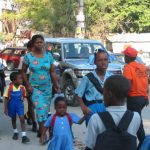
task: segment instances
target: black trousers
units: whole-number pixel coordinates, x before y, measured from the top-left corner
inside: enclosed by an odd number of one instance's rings
[[[146,105],[148,101],[149,100],[147,100],[142,96],[136,96],[134,97],[128,97],[127,100],[127,108],[132,111],[135,111],[139,113],[142,119],[141,112],[142,114],[142,110]],[[141,124],[138,132],[137,134],[140,144],[139,142],[139,146],[141,145],[145,137],[145,133],[143,125],[143,122],[141,118]]]

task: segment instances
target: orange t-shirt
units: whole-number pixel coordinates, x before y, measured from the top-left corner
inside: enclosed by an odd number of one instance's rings
[[[142,64],[138,63],[135,61],[125,65],[123,72],[123,74],[126,78],[130,80],[131,84],[131,88],[129,92],[128,96],[134,97],[135,96],[144,96],[146,100],[147,98],[148,100],[148,79],[146,67]]]

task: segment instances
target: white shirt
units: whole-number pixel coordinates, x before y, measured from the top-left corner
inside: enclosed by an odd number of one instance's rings
[[[1,70],[7,67],[6,61],[4,59],[0,58],[0,70]]]
[[[23,63],[24,61],[24,56],[21,56],[20,58],[19,67],[18,65],[18,70],[22,70]],[[27,74],[29,74],[30,70],[29,72],[29,68],[28,67]]]
[[[106,129],[103,123],[98,114],[94,114],[91,118],[88,125],[88,129],[86,139],[86,146],[91,149],[94,149],[97,137],[100,133],[103,133]],[[110,113],[116,125],[117,127],[120,121],[127,109],[126,110],[126,106],[109,106],[111,107],[107,107],[106,110],[107,111]],[[136,135],[141,123],[141,119],[139,114],[136,112],[134,112],[134,115],[132,120],[127,130],[127,132],[135,136],[136,136]]]

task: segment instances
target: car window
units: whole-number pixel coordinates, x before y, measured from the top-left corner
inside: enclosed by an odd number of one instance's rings
[[[11,49],[7,49],[2,52],[4,54],[11,54],[12,52],[12,50]]]
[[[46,42],[45,46],[46,50],[47,50],[51,52],[55,60],[59,60],[60,62],[61,58],[61,44],[59,43]]]
[[[95,49],[101,48],[103,47],[99,44],[89,43],[64,43],[63,46],[64,52],[63,50],[65,59],[88,59],[90,55],[94,53]]]

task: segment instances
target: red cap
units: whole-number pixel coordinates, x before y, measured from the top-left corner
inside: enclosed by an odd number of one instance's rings
[[[127,56],[130,57],[136,57],[138,53],[137,50],[131,47],[127,47],[122,53]]]

